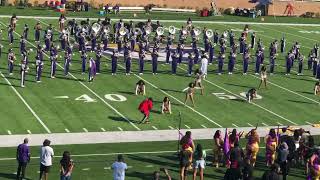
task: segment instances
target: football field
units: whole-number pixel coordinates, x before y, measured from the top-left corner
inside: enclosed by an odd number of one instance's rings
[[[319,102],[320,98],[314,95],[313,90],[316,80],[307,68],[307,58],[311,49],[320,39],[320,26],[275,24],[249,24],[249,29],[256,32],[257,38],[261,38],[265,47],[265,63],[269,63],[268,48],[270,43],[276,39],[279,41],[284,34],[287,40],[286,51],[297,41],[301,44],[301,51],[305,58],[303,76],[297,76],[297,61],[290,76],[285,76],[285,58],[284,54],[279,54],[276,60],[275,74],[268,76],[269,83],[267,89],[258,90],[259,98],[250,104],[245,101],[244,94],[251,88],[257,88],[261,77],[254,75],[254,67],[255,57],[250,58],[249,75],[242,75],[242,58],[238,54],[236,69],[234,75],[228,75],[226,71],[228,58],[226,58],[224,68],[225,72],[221,75],[216,75],[217,67],[216,60],[209,68],[209,75],[203,82],[205,89],[204,95],[200,95],[200,90],[195,93],[195,108],[189,103],[184,105],[185,92],[183,91],[189,83],[194,81],[194,77],[187,77],[187,67],[185,63],[179,65],[177,75],[171,75],[171,66],[163,63],[159,65],[159,71],[158,75],[152,75],[150,62],[145,63],[145,71],[143,75],[137,75],[138,65],[136,58],[133,62],[133,73],[129,76],[125,76],[123,58],[118,59],[118,72],[116,76],[111,76],[111,63],[110,56],[105,54],[102,59],[102,72],[98,75],[93,83],[88,83],[88,74],[82,74],[80,54],[75,49],[72,59],[71,73],[65,77],[63,69],[64,53],[59,51],[57,74],[55,79],[50,79],[50,63],[48,53],[45,57],[42,82],[36,84],[35,77],[35,56],[36,44],[34,40],[33,28],[37,21],[41,22],[44,30],[49,23],[58,28],[58,19],[20,18],[14,35],[15,39],[14,44],[10,46],[6,36],[9,19],[3,16],[0,20],[0,27],[3,31],[2,36],[2,54],[0,62],[0,117],[0,134],[21,134],[91,132],[160,130],[178,128],[180,111],[182,120],[181,128],[186,129],[229,127],[238,127],[317,124],[319,120]],[[29,39],[26,49],[31,49],[29,57],[29,70],[25,88],[20,88],[20,70],[19,63],[21,59],[19,52],[19,40],[26,22],[30,26]],[[220,34],[227,29],[231,29],[235,32],[238,39],[244,27],[244,23],[205,22],[195,22],[195,26],[217,29]],[[154,101],[154,108],[151,114],[151,124],[136,124],[143,116],[138,110],[138,104],[147,97],[152,97]],[[6,53],[11,46],[17,57],[12,77],[8,73]],[[165,95],[171,99],[173,114],[161,114],[160,106]],[[135,83],[140,80],[146,81],[146,96],[134,96]],[[168,21],[162,20],[162,24],[167,27],[171,26],[180,27],[185,23],[181,21]],[[59,32],[55,31],[54,39],[60,44],[58,40]],[[214,51],[216,55],[219,49],[217,45]],[[202,44],[202,39],[198,45]],[[252,50],[251,55],[255,55]]]

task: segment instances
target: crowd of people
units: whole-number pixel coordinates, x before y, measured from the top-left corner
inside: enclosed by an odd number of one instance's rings
[[[286,180],[292,167],[305,167],[305,176],[309,179],[319,179],[320,169],[319,161],[320,149],[316,146],[313,138],[310,134],[310,132],[300,128],[295,129],[288,127],[282,127],[284,128],[270,129],[269,133],[264,137],[265,151],[265,165],[270,168],[270,169],[265,172],[261,178],[264,180]],[[221,131],[217,130],[213,137],[213,157],[212,166],[216,168],[222,166],[227,168],[224,178],[226,180],[237,180],[239,179],[250,180],[254,179],[253,172],[256,166],[257,156],[259,151],[262,138],[258,136],[257,128],[256,128],[247,133],[242,131],[238,132],[235,128],[230,132],[226,129],[224,137]],[[193,179],[196,179],[198,171],[200,175],[200,179],[203,179],[203,172],[207,163],[206,162],[206,153],[200,144],[196,145],[191,136],[191,132],[187,131],[180,141],[181,148],[180,155],[180,180],[186,180],[188,172],[192,170]],[[245,138],[247,142],[245,146],[241,147],[240,142],[240,138]]]
[[[262,180],[286,180],[290,172],[290,168],[299,168],[304,167],[305,176],[309,179],[320,179],[320,148],[315,144],[314,139],[310,132],[300,128],[286,127],[271,129],[265,137],[260,137],[256,127],[248,132],[240,131],[234,129],[230,132],[227,128],[224,134],[221,130],[216,130],[213,136],[213,142],[212,155],[212,163],[208,163],[208,156],[206,151],[201,144],[197,144],[192,138],[191,131],[187,131],[184,135],[180,132],[181,137],[179,141],[180,146],[179,151],[179,175],[181,180],[186,180],[189,174],[196,180],[198,175],[201,180],[204,180],[204,172],[207,165],[213,168],[226,167],[224,178],[226,180],[236,180],[241,179],[246,180],[250,180],[254,179],[253,174],[257,163],[257,156],[260,150],[262,143],[265,147],[265,154],[263,158],[258,161],[265,161],[265,166],[270,167],[262,176]],[[49,172],[53,164],[54,151],[49,140],[45,139],[40,149],[40,174],[39,179],[47,180]],[[16,159],[18,163],[17,174],[17,179],[22,179],[26,178],[26,169],[29,162],[31,153],[28,145],[29,139],[25,138],[23,143],[17,147]],[[70,180],[75,166],[69,151],[64,151],[61,159],[59,163],[59,171],[61,180]],[[113,171],[113,176],[115,180],[123,180],[125,176],[125,171],[129,168],[125,162],[123,155],[119,154],[116,161],[110,166]],[[168,169],[161,168],[160,171],[153,172],[153,179],[158,180],[160,177],[160,172],[164,172],[165,177],[171,180]],[[241,144],[245,144],[242,148]]]

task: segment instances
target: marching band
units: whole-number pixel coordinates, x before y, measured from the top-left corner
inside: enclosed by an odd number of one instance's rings
[[[208,74],[208,66],[216,61],[217,65],[217,74],[220,75],[224,72],[224,66],[226,58],[228,59],[227,66],[227,72],[231,75],[234,71],[239,53],[242,58],[242,73],[246,76],[251,59],[255,59],[254,66],[256,75],[261,75],[261,66],[265,65],[265,49],[262,40],[259,38],[256,46],[256,40],[257,36],[255,32],[250,31],[248,26],[246,25],[237,42],[234,31],[226,30],[220,34],[217,30],[212,30],[205,27],[202,29],[193,25],[190,17],[186,24],[179,29],[173,26],[163,27],[158,20],[154,25],[150,19],[145,22],[139,22],[135,24],[131,21],[126,24],[121,18],[117,23],[112,23],[110,19],[99,20],[93,23],[88,19],[79,23],[74,19],[69,21],[62,14],[59,20],[59,45],[55,45],[53,35],[54,28],[51,23],[44,31],[43,40],[41,37],[42,26],[40,21],[34,26],[35,41],[38,45],[36,59],[37,74],[36,79],[40,83],[41,69],[38,68],[43,68],[43,57],[44,53],[48,53],[50,57],[51,67],[50,73],[51,78],[55,78],[56,67],[58,59],[58,51],[64,51],[64,75],[68,76],[70,68],[74,48],[80,52],[82,63],[81,73],[86,73],[86,67],[89,63],[89,80],[91,83],[96,74],[101,73],[101,63],[104,55],[111,53],[111,71],[112,75],[116,75],[119,55],[123,55],[125,74],[130,76],[132,62],[133,58],[138,58],[138,74],[143,76],[146,61],[150,60],[152,67],[152,72],[155,76],[158,72],[158,62],[163,61],[167,64],[171,63],[171,73],[176,75],[179,64],[184,62],[188,63],[187,76],[193,75],[193,66],[198,63],[205,78]],[[285,57],[286,76],[291,73],[295,60],[297,63],[298,75],[302,75],[304,58],[300,50],[300,44],[296,42]],[[314,77],[320,80],[319,46],[316,44],[308,56],[308,69],[312,70]],[[276,40],[270,44],[269,51],[269,70],[270,75],[274,74],[276,62],[278,54],[278,41]],[[25,23],[23,33],[20,42],[20,53],[27,59],[28,54],[27,45],[29,29],[29,25]],[[11,45],[14,40],[13,36],[16,27],[17,17],[13,15],[8,26],[8,39]],[[13,72],[15,57],[13,50],[11,48],[8,55],[8,63],[9,75]],[[280,41],[280,52],[284,55],[286,47],[286,41],[284,35]],[[25,61],[24,66],[22,73],[26,73],[28,64]],[[249,33],[251,38],[250,44],[247,44],[247,37]],[[254,58],[249,52],[256,49]],[[95,58],[89,56],[90,51],[95,53]],[[226,57],[227,49],[231,49],[228,57]],[[219,52],[215,55],[216,46],[218,46]],[[204,43],[199,43],[201,38]],[[113,44],[116,44],[116,48],[113,48]],[[229,40],[229,47],[226,47]],[[165,31],[169,32],[165,36]],[[42,41],[44,44],[40,45]]]

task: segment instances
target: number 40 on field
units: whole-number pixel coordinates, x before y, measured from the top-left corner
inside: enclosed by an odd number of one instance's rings
[[[121,102],[123,102],[127,100],[127,98],[125,96],[117,94],[106,94],[105,93],[104,98],[110,101]],[[86,94],[84,94],[78,97],[74,99],[76,100],[79,101],[87,102],[85,103],[92,102],[97,102],[97,100],[93,98],[92,98],[88,95]]]

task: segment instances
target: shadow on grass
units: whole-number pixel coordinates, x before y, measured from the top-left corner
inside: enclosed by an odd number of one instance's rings
[[[14,174],[4,173],[0,173],[0,179],[4,178],[7,179],[16,179],[16,175]]]
[[[127,120],[121,117],[109,116],[108,117],[108,118],[114,121],[118,121],[125,122],[129,123],[128,120],[133,123],[138,123],[139,121],[128,119]]]
[[[296,103],[305,104],[316,104],[314,103],[304,101],[290,100],[287,101]]]

